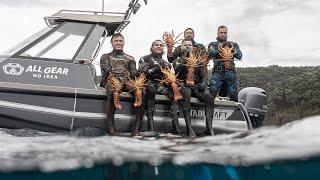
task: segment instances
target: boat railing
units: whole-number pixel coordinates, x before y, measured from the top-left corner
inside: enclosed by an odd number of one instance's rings
[[[238,106],[242,113],[246,121],[248,126],[248,130],[252,130],[253,129],[249,114],[246,109],[242,103],[236,102],[235,104]]]
[[[64,9],[59,11],[55,14],[70,13],[78,14],[99,15],[125,15],[125,13],[115,12],[98,11],[94,11],[82,10],[68,10]]]

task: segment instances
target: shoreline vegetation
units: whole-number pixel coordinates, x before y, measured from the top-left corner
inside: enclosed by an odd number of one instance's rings
[[[265,125],[281,125],[294,120],[298,120],[306,117],[320,114],[320,66],[292,67],[283,67],[275,65],[265,67],[257,67],[237,68],[238,77],[240,81],[240,89],[252,86],[261,88],[266,91],[268,98],[268,113],[265,121]]]

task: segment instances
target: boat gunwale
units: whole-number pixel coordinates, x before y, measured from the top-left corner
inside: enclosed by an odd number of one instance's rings
[[[25,93],[42,94],[49,95],[53,94],[65,96],[72,96],[73,98],[76,93],[78,98],[89,98],[106,99],[106,91],[104,88],[98,87],[98,89],[88,89],[76,88],[64,87],[52,86],[40,85],[26,84],[16,83],[4,82],[0,82],[0,91],[5,92],[21,93]],[[221,100],[217,98],[215,100],[215,106],[225,106],[239,108],[236,102],[225,100]],[[156,98],[156,103],[161,104],[166,104],[170,100],[167,96],[163,95],[158,95],[157,93]],[[132,95],[127,92],[123,92],[120,94],[121,100],[128,101],[132,101],[133,99]],[[202,106],[205,104],[196,98],[191,97],[191,101],[192,105],[197,106]]]

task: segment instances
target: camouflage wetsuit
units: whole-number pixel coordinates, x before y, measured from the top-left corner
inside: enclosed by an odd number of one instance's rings
[[[213,59],[214,61],[214,66],[212,70],[212,76],[209,83],[210,87],[210,93],[215,97],[221,88],[224,82],[225,83],[227,84],[227,89],[230,99],[230,100],[238,102],[238,96],[237,94],[238,90],[239,82],[236,75],[236,71],[234,62],[232,60],[232,68],[229,69],[225,68],[225,64],[221,57],[219,53],[218,44],[220,43],[224,44],[223,46],[229,43],[232,43],[234,47],[234,53],[235,51],[234,57],[240,60],[242,57],[242,52],[241,52],[238,44],[234,42],[226,41],[223,42],[220,41],[216,42],[211,42],[208,47],[208,49],[209,59]]]
[[[214,99],[212,95],[210,93],[207,88],[207,79],[208,75],[206,66],[202,65],[195,68],[194,77],[194,84],[196,85],[191,86],[186,84],[186,82],[188,71],[186,65],[185,67],[186,62],[186,58],[185,57],[181,57],[175,60],[174,59],[173,66],[174,68],[176,73],[178,73],[178,79],[183,81],[183,84],[185,93],[184,93],[186,97],[183,100],[186,107],[187,107],[188,113],[190,113],[191,107],[191,105],[190,100],[191,96],[198,98],[201,101],[205,103],[205,107],[206,125],[207,129],[205,133],[210,135],[214,135],[212,125],[214,106]]]
[[[135,59],[131,56],[126,54],[122,51],[115,51],[115,50],[111,52],[103,55],[100,60],[102,79],[101,86],[107,89],[107,97],[106,110],[108,125],[111,133],[114,133],[114,121],[115,107],[113,103],[113,91],[111,86],[107,83],[107,79],[110,73],[116,76],[120,82],[124,83],[123,91],[129,91],[134,89],[128,83],[128,77],[134,78],[137,74],[136,65]],[[134,133],[135,132],[139,131],[144,111],[144,104],[139,107],[135,108],[136,117]]]

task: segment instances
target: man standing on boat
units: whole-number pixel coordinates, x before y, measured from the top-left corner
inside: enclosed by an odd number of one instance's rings
[[[212,124],[213,119],[214,103],[214,99],[210,93],[207,89],[207,78],[206,63],[200,61],[198,55],[193,47],[193,41],[189,39],[184,39],[182,42],[181,49],[182,57],[177,58],[173,62],[173,66],[175,71],[178,75],[178,79],[183,81],[184,90],[187,95],[183,100],[184,104],[186,104],[187,109],[184,110],[190,115],[191,108],[191,104],[190,102],[191,96],[195,97],[204,102],[205,106],[206,129],[205,134],[210,135],[214,135]]]
[[[208,49],[209,59],[213,59],[214,63],[214,66],[212,70],[212,76],[210,80],[210,93],[215,97],[222,87],[223,83],[227,84],[227,89],[230,99],[231,100],[237,102],[238,100],[238,94],[237,96],[238,91],[239,81],[237,80],[235,67],[234,58],[241,60],[242,56],[242,53],[239,46],[236,42],[227,41],[227,36],[228,30],[226,26],[218,26],[217,41],[209,43]]]
[[[178,58],[178,57],[182,57],[182,50],[181,45],[177,46],[173,51],[173,46],[168,44],[166,44],[167,46],[167,58],[170,63],[174,62],[172,61],[174,60]],[[201,49],[201,48],[205,49],[204,45],[200,43],[195,42],[194,37],[195,39],[195,34],[193,29],[191,28],[186,28],[184,32],[184,39],[190,39],[192,42],[192,46],[195,48]]]
[[[107,89],[107,93],[106,112],[109,131],[112,135],[116,133],[114,119],[115,109],[121,109],[120,98],[120,94],[122,90],[127,91],[132,91],[134,88],[130,85],[129,78],[133,78],[137,76],[137,72],[135,59],[131,56],[126,54],[123,51],[124,43],[124,38],[122,34],[116,32],[111,39],[111,43],[113,48],[112,52],[102,55],[100,62],[102,78],[101,86]],[[139,102],[134,104],[135,108],[136,117],[135,126],[133,131],[133,135],[137,135],[139,131],[144,111],[144,105],[142,100]]]

